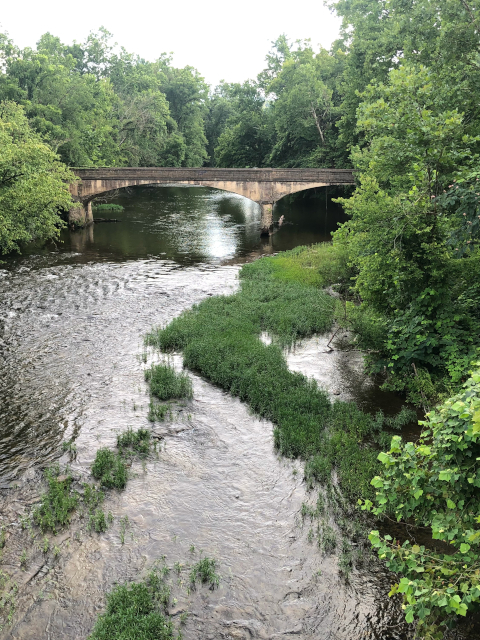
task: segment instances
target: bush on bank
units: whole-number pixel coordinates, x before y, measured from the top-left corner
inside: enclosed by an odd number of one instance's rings
[[[416,443],[405,443],[397,436],[393,437],[389,451],[378,456],[383,466],[382,473],[374,477],[371,483],[377,489],[373,503],[367,500],[362,508],[371,511],[377,516],[387,515],[397,520],[431,528],[433,538],[451,546],[451,553],[445,554],[406,541],[402,546],[388,535],[383,536],[373,530],[369,536],[372,544],[391,570],[403,576],[399,583],[394,585],[391,593],[402,593],[407,622],[412,622],[416,619],[423,637],[428,638],[442,637],[438,624],[458,615],[465,616],[480,601],[480,371],[476,369],[461,391],[428,414],[420,440]]]

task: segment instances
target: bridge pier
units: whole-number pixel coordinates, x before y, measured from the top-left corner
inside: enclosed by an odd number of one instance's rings
[[[261,236],[267,236],[271,235],[273,228],[273,209],[274,203],[260,203],[261,211]]]
[[[69,211],[68,218],[68,225],[73,228],[82,228],[87,226],[93,223],[93,217],[92,206],[91,201],[85,202],[75,202]]]

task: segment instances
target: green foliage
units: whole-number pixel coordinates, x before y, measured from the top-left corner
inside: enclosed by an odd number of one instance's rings
[[[136,454],[143,458],[147,456],[150,450],[150,432],[146,429],[140,429],[133,431],[130,427],[127,431],[121,434],[117,435],[117,447],[122,455],[124,456],[129,453]]]
[[[356,129],[357,109],[363,98],[362,94],[368,84],[374,82],[384,82],[390,71],[406,63],[429,66],[437,82],[446,80],[456,91],[451,107],[460,106],[459,111],[464,112],[473,129],[478,128],[478,103],[474,98],[479,88],[480,68],[471,62],[476,58],[478,45],[475,14],[478,9],[476,2],[456,2],[449,0],[438,2],[403,0],[334,0],[330,5],[343,19],[341,40],[333,45],[334,50],[339,47],[347,50],[343,77],[338,84],[342,100],[340,109],[342,116],[339,125],[342,139],[351,146],[362,140],[362,132]]]
[[[370,306],[364,303],[357,305],[350,301],[346,301],[347,326],[354,332],[357,346],[368,354],[373,351],[373,355],[367,355],[368,360],[374,361],[378,358],[378,354],[385,346],[388,336],[388,322],[385,315],[377,312]]]
[[[280,46],[283,57],[282,63],[278,65],[278,58],[270,59],[269,79],[265,82],[264,87],[267,93],[274,97],[271,117],[274,124],[274,133],[272,151],[266,162],[275,166],[298,167],[321,166],[343,166],[348,161],[343,150],[338,144],[338,136],[335,125],[339,117],[338,102],[339,104],[338,79],[342,72],[345,56],[339,49],[329,54],[324,48],[315,54],[309,42],[297,42],[297,48],[293,49],[284,38],[279,38],[274,44],[275,49]]]
[[[0,550],[4,548],[6,543],[6,531],[4,526],[1,526],[0,529]]]
[[[104,493],[93,484],[84,483],[83,486],[84,491],[83,496],[83,502],[91,512],[96,508],[103,502],[104,498]]]
[[[264,165],[265,160],[271,149],[271,136],[270,113],[266,107],[264,94],[260,86],[252,81],[247,81],[243,84],[221,85],[221,93],[231,101],[231,116],[223,123],[223,129],[221,133],[213,132],[217,140],[214,152],[215,156],[215,167],[260,167]]]
[[[330,554],[334,552],[337,546],[337,538],[335,532],[330,525],[322,521],[319,532],[318,545],[324,554]]]
[[[224,130],[229,119],[234,115],[236,108],[236,104],[232,98],[231,91],[235,86],[222,81],[211,93],[208,102],[208,110],[205,121],[205,133],[208,141],[208,145],[207,149],[209,158],[208,164],[213,167],[214,161],[214,151],[217,146],[219,137]]]
[[[88,640],[133,640],[173,640],[173,626],[170,620],[157,610],[156,601],[157,591],[146,581],[138,584],[124,585],[117,586],[107,597],[107,611],[99,617]]]
[[[58,237],[59,231],[63,224],[58,215],[59,209],[68,209],[72,203],[67,184],[75,180],[74,176],[59,161],[56,155],[31,128],[22,108],[11,101],[1,101],[0,109],[0,255],[19,250],[21,243],[29,242],[33,240],[43,241]]]
[[[113,517],[110,513],[106,517],[104,512],[100,507],[104,500],[105,495],[99,488],[92,484],[84,483],[83,486],[83,502],[87,509],[88,515],[88,521],[87,526],[88,530],[93,530],[98,533],[102,533],[106,531]]]
[[[185,366],[198,372],[247,403],[257,414],[270,420],[276,425],[274,433],[275,445],[284,456],[314,458],[307,466],[310,479],[324,480],[330,477],[331,468],[336,468],[342,489],[349,498],[366,497],[372,491],[369,482],[378,465],[375,452],[365,441],[379,442],[384,416],[373,417],[359,411],[353,403],[331,403],[323,390],[319,389],[315,382],[289,370],[281,347],[288,347],[303,336],[324,332],[331,327],[334,310],[334,300],[316,287],[322,280],[318,275],[321,256],[330,254],[330,249],[323,244],[317,251],[315,247],[298,249],[272,258],[264,258],[241,268],[241,290],[234,295],[209,298],[172,321],[167,327],[151,333],[146,340],[164,350],[183,350]],[[258,339],[264,330],[273,336],[273,343],[267,346]]]
[[[448,242],[453,251],[453,256],[457,258],[476,256],[475,250],[478,246],[480,231],[480,204],[479,181],[480,171],[474,170],[458,178],[441,194],[437,197],[436,202],[448,216],[451,232]]]
[[[153,366],[149,369],[145,371],[145,378],[149,383],[151,394],[162,401],[174,399],[191,398],[193,394],[192,385],[191,381],[188,375],[184,372],[177,373],[173,365],[169,363],[163,363]]]
[[[46,493],[42,495],[41,501],[41,505],[34,510],[33,515],[33,520],[41,529],[44,532],[49,530],[56,534],[59,529],[69,523],[71,513],[78,504],[78,495],[71,490],[71,484],[73,479],[70,472],[67,470],[61,475],[59,464],[45,469],[44,477],[48,484],[48,489]]]
[[[84,43],[68,46],[49,33],[41,37],[35,49],[16,47],[4,34],[0,34],[0,55],[4,72],[0,78],[0,100],[13,100],[24,107],[32,126],[68,166],[201,166],[207,158],[204,128],[207,87],[197,71],[190,67],[178,69],[171,66],[171,59],[164,55],[154,62],[149,62],[122,49],[116,54],[109,32],[102,28],[96,33],[91,33]]]
[[[93,203],[92,205],[93,211],[98,212],[107,211],[122,212],[125,208],[121,205],[111,203],[107,203],[101,204]]]
[[[18,584],[14,581],[12,581],[10,576],[2,571],[0,571],[0,630],[2,630],[8,625],[12,623],[12,622],[16,607],[16,596],[18,592]]]
[[[120,539],[122,546],[125,542],[125,536],[127,528],[129,525],[129,521],[128,516],[125,516],[120,519]]]
[[[253,280],[267,276],[283,282],[295,282],[305,285],[320,287],[339,283],[343,284],[347,282],[350,276],[350,272],[347,262],[348,258],[346,251],[341,244],[321,243],[310,246],[300,246],[290,251],[283,252],[272,259],[256,261],[245,266],[242,271],[242,278]]]
[[[450,106],[457,88],[438,80],[429,69],[405,65],[389,73],[387,83],[368,86],[358,113],[358,127],[362,130],[367,144],[353,153],[361,184],[350,199],[340,199],[351,219],[337,233],[337,239],[346,244],[351,263],[356,272],[355,289],[362,301],[362,307],[353,312],[352,319],[360,331],[360,343],[375,351],[370,358],[373,371],[389,371],[389,388],[406,389],[418,396],[418,371],[425,370],[435,381],[449,375],[454,384],[465,378],[469,365],[478,352],[475,336],[480,328],[478,321],[480,300],[470,278],[449,247],[449,238],[457,237],[467,216],[450,216],[448,208],[455,205],[455,195],[443,193],[455,170],[469,173],[472,149],[477,143],[462,115]],[[475,207],[471,194],[470,214]]]
[[[281,166],[288,167],[333,166],[348,166],[349,162],[344,144],[339,141],[335,126],[340,116],[339,105],[341,100],[337,82],[343,69],[345,55],[339,48],[329,53],[323,49],[316,54],[308,41],[297,41],[294,48],[283,34],[273,43],[273,47],[267,56],[267,67],[259,75],[256,82],[250,80],[242,84],[229,84],[222,82],[211,95],[207,125],[209,147],[213,153],[216,166],[241,167]]]
[[[167,403],[168,404],[163,404],[151,401],[149,404],[148,420],[152,422],[161,421],[165,420],[166,415],[170,412],[171,414],[171,405]]]
[[[101,533],[105,532],[108,528],[108,519],[105,515],[104,511],[101,509],[96,509],[95,512],[90,515],[89,519],[88,528],[97,532],[97,533]]]
[[[166,78],[162,83],[162,88],[167,99],[171,115],[176,123],[184,141],[185,149],[182,166],[193,167],[201,167],[208,158],[206,149],[207,145],[204,128],[204,119],[206,115],[206,100],[209,89],[197,70],[190,66],[178,70],[166,64],[164,59],[163,70]]]
[[[102,483],[100,484],[106,488],[111,488],[124,489],[126,485],[128,477],[127,468],[125,463],[120,454],[114,452],[107,448],[100,448],[97,452],[94,462],[91,469],[94,477]]]
[[[212,590],[219,585],[220,577],[216,572],[217,564],[215,560],[207,557],[204,557],[193,566],[190,575],[190,584],[194,587],[198,579],[203,584],[208,584]]]
[[[407,521],[431,528],[433,538],[451,545],[451,554],[443,554],[434,549],[412,544],[407,540],[401,545],[389,536],[372,530],[370,541],[391,570],[403,576],[390,592],[403,594],[407,622],[418,620],[425,638],[436,637],[438,623],[457,615],[464,616],[480,599],[480,523],[479,508],[480,466],[479,462],[480,414],[480,373],[475,371],[465,385],[462,391],[428,414],[418,443],[403,443],[398,435],[394,437],[389,451],[378,456],[383,466],[383,473],[375,476],[371,482],[376,490],[375,500],[365,502],[362,507],[379,516],[386,514],[392,515],[399,521]]]

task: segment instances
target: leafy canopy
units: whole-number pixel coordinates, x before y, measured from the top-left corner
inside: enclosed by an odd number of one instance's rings
[[[34,132],[29,124],[22,107],[11,101],[2,101],[0,107],[0,252],[4,254],[20,250],[20,244],[36,240],[40,241],[58,237],[59,231],[63,224],[58,215],[59,209],[68,209],[71,205],[71,197],[67,185],[75,179],[72,173],[59,161],[58,157],[42,139],[40,135]]]

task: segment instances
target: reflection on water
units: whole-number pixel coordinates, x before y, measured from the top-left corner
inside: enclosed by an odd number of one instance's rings
[[[156,256],[174,260],[182,264],[237,259],[253,254],[268,253],[289,249],[299,245],[331,240],[331,234],[345,218],[341,208],[328,200],[327,205],[323,198],[296,198],[292,207],[292,198],[284,198],[274,208],[274,220],[284,215],[287,222],[269,238],[260,238],[260,209],[257,204],[243,197],[208,188],[186,187],[138,187],[127,190],[121,190],[111,202],[124,206],[124,212],[101,212],[98,216],[118,219],[117,223],[102,223],[73,233],[65,232],[62,237],[64,248],[90,255],[123,259]]]

